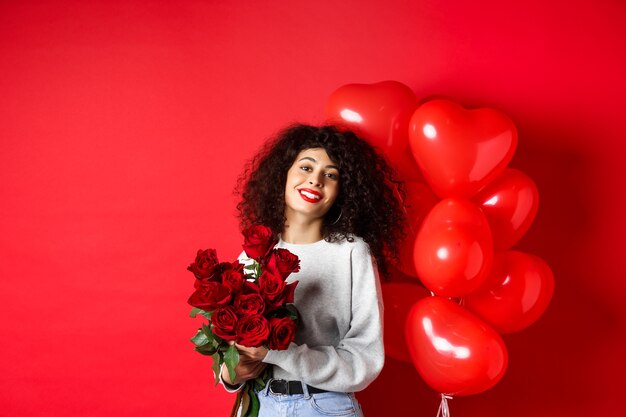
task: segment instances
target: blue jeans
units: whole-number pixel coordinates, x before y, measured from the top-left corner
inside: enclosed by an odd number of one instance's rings
[[[343,417],[363,417],[363,413],[354,393],[326,392],[313,394],[309,394],[306,385],[303,385],[304,394],[295,394],[291,395],[281,394],[275,394],[269,391],[269,382],[262,391],[256,393],[260,403],[260,408],[259,417],[324,417],[328,416]]]

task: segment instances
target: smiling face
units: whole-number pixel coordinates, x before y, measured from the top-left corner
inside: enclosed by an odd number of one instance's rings
[[[294,215],[299,215],[309,220],[319,219],[323,217],[332,206],[339,193],[339,170],[337,164],[331,160],[323,148],[309,148],[301,151],[288,171],[285,189],[285,213],[288,219],[293,218]]]

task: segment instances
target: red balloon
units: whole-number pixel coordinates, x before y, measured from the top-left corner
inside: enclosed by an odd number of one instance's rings
[[[399,262],[396,267],[404,273],[414,277],[418,276],[414,263],[414,248],[417,234],[424,219],[428,213],[439,200],[432,191],[429,186],[424,183],[409,181],[405,183],[406,195],[403,202],[406,212],[408,223],[406,230],[407,233],[403,241],[400,245]]]
[[[402,83],[395,81],[384,81],[373,84],[347,84],[337,89],[330,95],[325,108],[325,116],[332,123],[345,126],[354,131],[382,151],[390,162],[398,171],[404,180],[421,179],[421,174],[412,156],[408,143],[408,127],[410,119],[419,102],[411,89]]]
[[[420,285],[413,283],[382,283],[382,292],[385,310],[384,319],[384,335],[385,355],[401,361],[411,362],[411,359],[406,340],[405,333],[406,322],[409,311],[415,302],[430,295],[429,291]]]
[[[511,333],[524,329],[533,323],[542,315],[549,304],[554,291],[554,279],[552,271],[544,261],[535,256],[515,251],[507,251],[496,255],[491,273],[485,285],[477,291],[468,295],[463,301],[464,306],[501,333]]]
[[[502,251],[511,248],[527,232],[537,213],[538,207],[538,190],[531,178],[519,170],[507,168],[503,171],[501,175],[479,192],[473,199],[482,209],[489,223],[493,236],[495,251]]]
[[[443,198],[450,197],[471,197],[479,190],[498,176],[510,161],[517,147],[517,131],[512,121],[504,114],[496,110],[487,108],[472,110],[467,110],[452,101],[441,99],[427,101],[417,109],[410,120],[409,129],[409,142],[414,156],[426,179],[436,194]]]
[[[427,384],[438,392],[453,395],[468,395],[480,393],[494,386],[502,377],[506,369],[508,361],[507,349],[499,334],[473,315],[454,303],[441,297],[435,296],[421,299],[410,310],[407,319],[406,336],[414,366]]]
[[[467,200],[458,198],[447,198],[435,205],[424,221],[417,237],[414,250],[414,261],[419,277],[426,287],[438,295],[453,297],[464,296],[479,288],[487,278],[493,258],[493,243],[487,220],[481,210],[474,204]]]

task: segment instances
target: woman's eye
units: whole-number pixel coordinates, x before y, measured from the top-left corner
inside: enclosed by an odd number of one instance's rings
[[[338,175],[333,173],[329,173],[328,172],[327,177],[334,180],[338,179]]]
[[[303,167],[302,165],[301,170],[305,171],[309,171],[310,169],[310,167],[304,166]]]

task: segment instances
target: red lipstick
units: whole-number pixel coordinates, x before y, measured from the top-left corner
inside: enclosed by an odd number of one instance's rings
[[[322,195],[318,192],[314,190],[306,188],[303,188],[298,190],[302,198],[306,201],[312,203],[317,203],[321,201]]]

